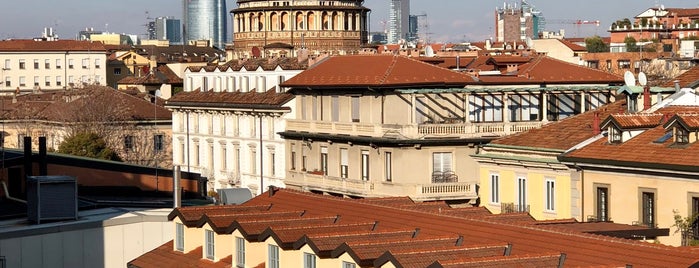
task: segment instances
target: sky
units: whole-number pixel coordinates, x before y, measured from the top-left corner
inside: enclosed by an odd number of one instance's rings
[[[96,30],[120,33],[144,35],[147,17],[170,16],[182,19],[182,7],[181,0],[122,0],[118,1],[98,0],[0,0],[2,2],[0,10],[0,39],[13,38],[17,39],[39,37],[45,27],[53,27],[61,39],[74,39],[79,31],[90,27]],[[494,10],[505,2],[514,4],[515,0],[411,0],[411,14],[426,14],[426,38],[431,42],[468,42],[481,41],[494,36]],[[612,22],[618,19],[631,18],[651,7],[663,5],[667,8],[682,8],[699,7],[699,0],[527,0],[539,10],[548,21],[574,20],[600,20],[600,26],[588,25],[578,26],[570,24],[547,24],[546,30],[555,31],[565,28],[567,37],[582,37],[594,35],[608,36],[608,29]],[[372,10],[370,18],[371,31],[383,31],[382,21],[387,20],[389,0],[365,0],[364,5]],[[236,7],[236,0],[227,0],[227,7],[230,11]]]

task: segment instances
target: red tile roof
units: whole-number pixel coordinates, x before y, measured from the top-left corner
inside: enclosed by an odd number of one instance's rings
[[[272,189],[270,194],[261,195],[239,206],[221,206],[217,208],[188,207],[175,209],[169,218],[193,219],[185,214],[201,214],[203,218],[210,213],[223,213],[227,209],[231,210],[231,224],[243,233],[250,242],[272,237],[286,250],[298,249],[308,244],[321,258],[336,257],[346,252],[362,267],[379,265],[389,261],[407,267],[526,267],[557,266],[562,259],[567,267],[608,267],[628,264],[647,267],[687,267],[699,263],[699,255],[692,249],[672,247],[585,233],[568,229],[495,219],[506,215],[496,215],[491,218],[485,217],[469,218],[440,213],[451,208],[434,211],[424,211],[407,208],[403,199],[387,199],[380,201],[354,200],[281,189]],[[201,252],[183,254],[172,251],[172,242],[134,260],[129,264],[143,264],[136,267],[155,267],[144,265],[155,263],[156,259],[166,255],[183,263],[201,262]],[[249,227],[235,219],[235,213],[250,213],[250,224],[269,225],[261,235],[249,232]],[[253,220],[255,213],[270,215],[289,212],[293,214],[277,218],[269,217]],[[336,217],[333,221],[311,223],[303,220],[323,217]],[[218,233],[231,233],[234,229],[228,228],[224,230],[215,228]],[[179,259],[188,254],[191,260]],[[255,212],[265,207],[264,213]],[[192,226],[193,222],[186,221],[187,226]]]
[[[638,113],[634,114],[612,114],[600,125],[604,126],[608,123],[613,123],[621,129],[627,129],[650,128],[655,127],[661,124],[664,117],[664,115],[655,113],[653,114]]]
[[[281,109],[283,105],[293,99],[293,95],[289,93],[277,93],[275,87],[263,93],[253,92],[221,92],[205,91],[203,92],[198,89],[190,92],[181,92],[171,97],[166,104],[168,106],[182,106],[221,105],[232,108],[248,108],[252,107],[265,108],[277,108]]]
[[[86,52],[90,51],[95,52],[106,52],[104,45],[100,42],[69,40],[44,41],[24,40],[5,40],[0,42],[0,52],[29,52],[52,51],[81,51]]]
[[[661,85],[664,87],[675,87],[675,80],[679,81],[680,88],[687,88],[699,82],[699,66],[694,66],[673,79],[671,79],[663,84]]]
[[[679,17],[694,17],[699,16],[699,8],[666,8],[667,11],[669,11],[669,16],[673,16],[675,14]]]
[[[471,76],[439,67],[403,56],[383,55],[353,55],[351,56],[336,56],[328,58],[295,76],[281,85],[285,87],[321,88],[326,87],[338,88],[357,87],[403,87],[450,86],[463,87],[466,83],[474,81]]]
[[[594,130],[595,114],[599,115],[600,121],[612,114],[622,112],[626,110],[626,101],[622,100],[601,107],[593,111],[590,111],[558,121],[547,124],[539,128],[508,136],[492,141],[493,144],[509,145],[516,146],[566,150],[586,140],[595,136]]]
[[[230,268],[232,263],[232,257],[230,256],[224,258],[218,262],[214,262],[202,258],[202,247],[199,247],[189,252],[185,253],[173,250],[173,241],[170,241],[151,251],[129,262],[127,267],[132,268],[159,267],[183,267],[200,267],[223,268]]]
[[[663,165],[667,168],[672,169],[684,170],[694,168],[699,162],[699,143],[695,142],[686,145],[676,146],[672,138],[663,140],[660,140],[669,130],[665,128],[678,120],[684,124],[693,128],[699,128],[699,117],[695,113],[699,111],[699,107],[673,107],[670,109],[660,109],[657,113],[671,114],[679,109],[683,109],[687,114],[682,115],[681,113],[672,118],[667,123],[645,131],[630,139],[620,144],[609,144],[606,139],[600,139],[582,148],[575,150],[563,155],[562,159],[566,161],[587,162],[591,161],[596,162],[604,161],[605,163],[626,166],[638,166],[651,165],[656,166]],[[674,157],[666,157],[670,155]]]
[[[176,75],[167,65],[162,65],[157,67],[154,71],[140,77],[130,76],[125,77],[118,81],[118,84],[139,85],[151,85],[174,84],[182,84],[183,80]]]

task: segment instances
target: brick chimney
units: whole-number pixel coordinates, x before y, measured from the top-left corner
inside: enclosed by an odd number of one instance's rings
[[[643,97],[644,95],[644,103],[643,110],[647,110],[650,109],[651,105],[651,100],[650,87],[648,86],[644,86]]]
[[[594,114],[593,124],[592,129],[593,127],[593,133],[594,135],[598,135],[601,133],[600,124],[600,119],[599,114],[600,113],[596,112]]]

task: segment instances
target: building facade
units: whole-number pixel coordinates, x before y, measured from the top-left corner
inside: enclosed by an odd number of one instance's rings
[[[331,54],[351,54],[359,51],[362,45],[367,43],[368,33],[368,14],[370,10],[362,6],[363,1],[354,0],[328,1],[311,0],[305,1],[238,0],[238,7],[231,12],[233,19],[234,54],[236,58],[254,58],[274,56],[296,57],[299,49],[308,49],[309,53],[316,54],[323,52]]]
[[[506,2],[502,8],[496,8],[495,13],[495,30],[496,42],[525,42],[528,38],[533,39],[537,39],[540,30],[541,12],[527,2],[528,1],[521,0],[519,6],[516,4],[507,4]]]
[[[0,83],[0,92],[6,93],[23,92],[29,92],[39,90],[60,90],[81,87],[88,85],[106,85],[106,69],[107,60],[106,49],[100,42],[65,40],[38,40],[7,40],[0,42],[0,58],[2,83]]]
[[[284,187],[286,147],[284,141],[277,133],[285,129],[287,120],[294,118],[290,111],[295,108],[291,95],[280,89],[279,84],[301,72],[306,67],[295,62],[293,58],[283,58],[271,63],[266,59],[252,60],[235,64],[213,67],[190,67],[185,72],[185,91],[176,95],[166,104],[173,112],[173,126],[174,162],[185,170],[200,173],[209,179],[209,189],[231,188],[249,188],[255,193],[260,194],[263,188],[269,185]]]
[[[227,41],[227,12],[225,0],[183,0],[183,18],[184,29],[183,33],[184,39],[184,43],[187,44],[193,41],[204,40],[208,40],[213,47],[223,50]]]
[[[387,35],[389,44],[397,44],[403,41],[407,41],[409,37],[410,27],[410,0],[391,0],[389,10],[389,18],[387,23],[388,31]],[[417,21],[415,21],[415,25],[417,25]]]
[[[182,32],[181,21],[172,17],[158,17],[155,21],[154,38],[150,39],[164,40],[168,40],[172,44],[182,44]]]

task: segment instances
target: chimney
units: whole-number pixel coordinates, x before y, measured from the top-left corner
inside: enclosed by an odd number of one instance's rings
[[[180,186],[181,170],[180,166],[175,165],[173,169],[173,208],[177,208],[181,207],[181,191]]]
[[[680,82],[681,81],[677,80],[672,81],[674,82],[674,86],[677,93],[678,92],[680,91]]]
[[[600,126],[600,122],[599,113],[595,112],[594,114],[593,127],[592,125],[593,130],[593,134],[595,135],[599,135],[601,132]]]
[[[644,106],[643,110],[648,110],[651,106],[651,100],[650,87],[648,86],[644,86],[644,92],[643,90],[644,98]]]

